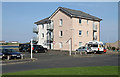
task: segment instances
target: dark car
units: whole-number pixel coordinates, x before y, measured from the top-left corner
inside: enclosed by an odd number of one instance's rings
[[[48,51],[46,47],[45,49],[42,45],[33,45],[33,49],[32,47],[33,53],[46,53]],[[31,44],[28,50],[28,52],[31,52]]]
[[[27,52],[29,47],[30,47],[30,44],[19,44],[19,51],[22,52]]]
[[[2,54],[4,54],[4,58],[6,58],[6,60],[9,56],[9,59],[18,59],[23,58],[23,57],[22,53],[18,52],[13,49],[2,49]]]
[[[2,53],[2,49],[0,49],[0,59],[3,59],[1,60],[5,59],[5,55]]]

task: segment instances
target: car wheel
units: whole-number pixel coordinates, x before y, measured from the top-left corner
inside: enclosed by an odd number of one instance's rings
[[[37,49],[36,51],[35,49],[35,53],[38,53]]]
[[[98,53],[96,52],[95,50],[94,54]]]
[[[45,53],[47,53],[47,50],[44,50]]]

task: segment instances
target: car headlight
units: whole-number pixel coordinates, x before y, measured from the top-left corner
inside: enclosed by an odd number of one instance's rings
[[[6,56],[4,54],[1,56]]]
[[[18,56],[16,55],[11,55],[14,56]]]

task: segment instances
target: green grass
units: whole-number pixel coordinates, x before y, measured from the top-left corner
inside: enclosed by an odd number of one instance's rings
[[[44,69],[32,70],[28,71],[24,71],[11,73],[6,73],[2,75],[118,75],[118,66],[97,66],[95,67],[79,67],[65,68],[58,68]]]

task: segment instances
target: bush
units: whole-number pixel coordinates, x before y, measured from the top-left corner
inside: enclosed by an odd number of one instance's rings
[[[107,46],[107,49],[110,50],[110,48],[111,47]]]
[[[112,46],[112,50],[115,50],[117,48],[113,47]]]
[[[115,50],[119,51],[119,47]]]

